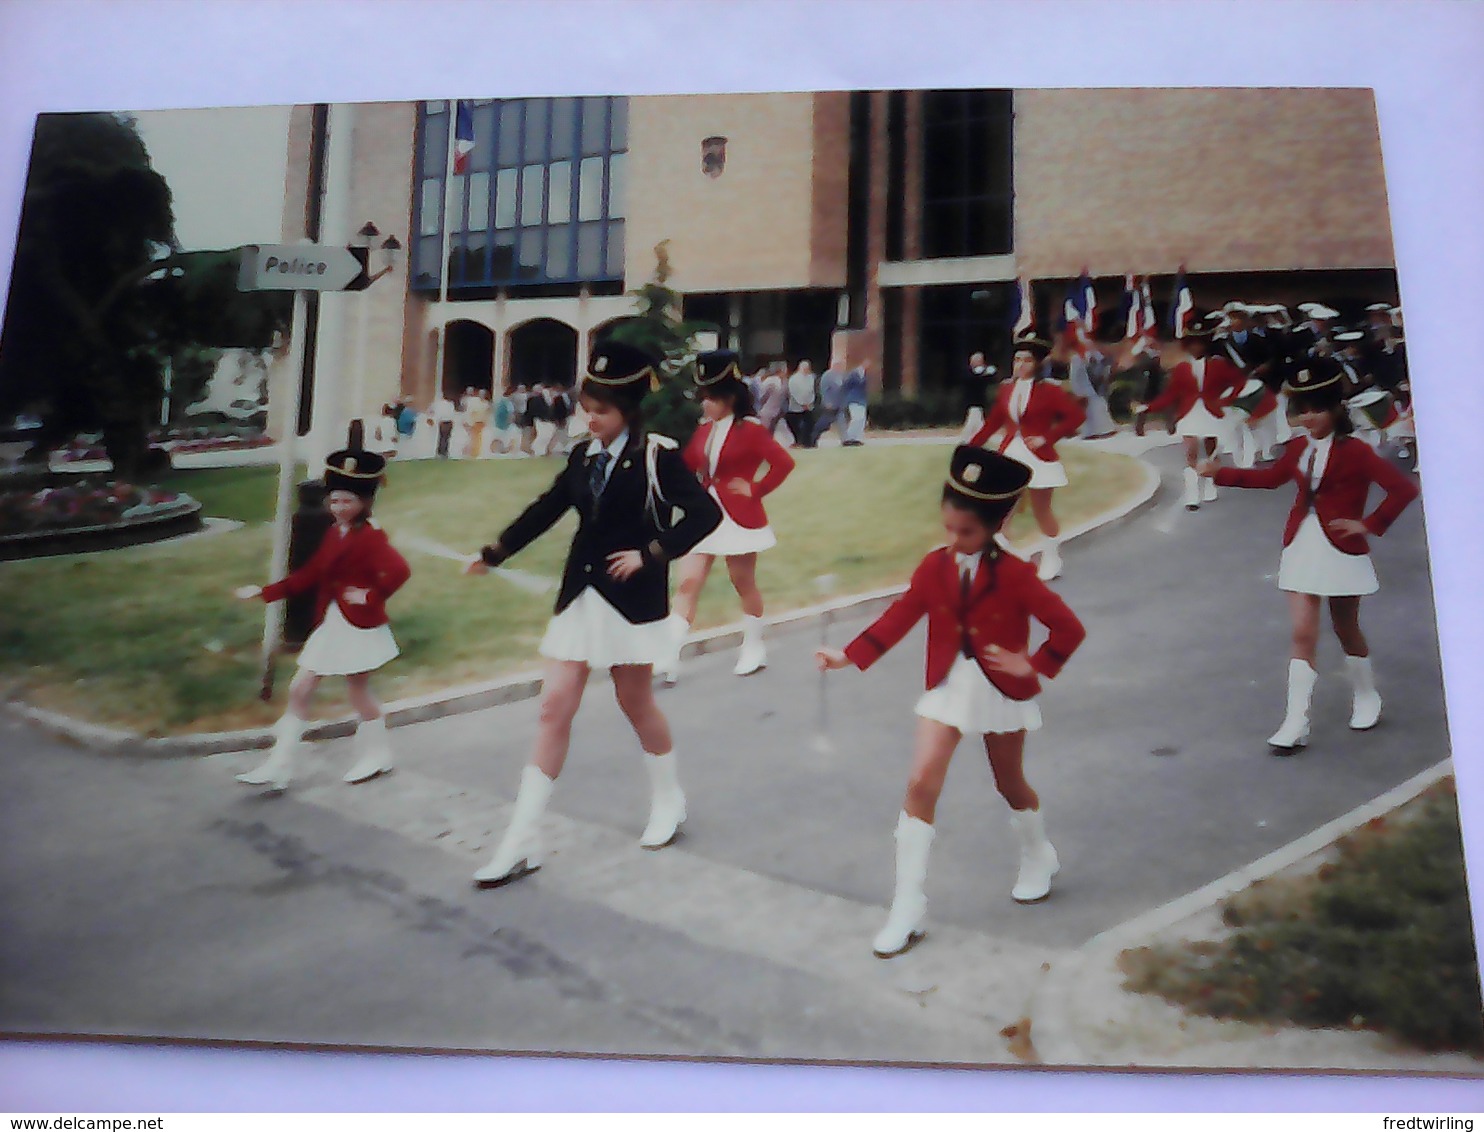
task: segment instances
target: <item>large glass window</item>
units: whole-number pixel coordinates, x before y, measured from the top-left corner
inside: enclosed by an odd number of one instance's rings
[[[922,254],[927,258],[1004,254],[1013,252],[1012,92],[1004,90],[925,91],[923,97]]]
[[[456,234],[450,245],[468,249],[470,254],[449,254],[449,291],[623,280],[623,266],[627,132],[627,103],[622,97],[466,101],[474,127],[474,147],[463,175],[455,179],[449,227],[452,233],[468,232],[462,243]],[[443,204],[453,104],[428,102],[420,107],[416,214],[419,236],[436,248],[444,230]],[[419,242],[414,286],[435,291],[440,285],[441,266]]]

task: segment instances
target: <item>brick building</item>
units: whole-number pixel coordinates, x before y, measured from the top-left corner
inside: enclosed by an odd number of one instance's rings
[[[648,280],[663,240],[689,317],[714,325],[716,341],[740,349],[747,363],[809,357],[819,370],[835,348],[872,361],[875,382],[910,393],[951,383],[970,350],[1006,348],[1009,295],[1017,273],[1033,279],[1043,326],[1071,278],[1089,268],[1104,312],[1117,308],[1126,271],[1150,276],[1160,305],[1182,263],[1201,306],[1239,297],[1260,301],[1324,300],[1348,313],[1375,299],[1398,299],[1374,102],[1368,90],[1150,90],[896,91],[467,101],[475,141],[462,173],[447,181],[452,113],[448,102],[335,106],[342,156],[340,216],[350,232],[322,232],[323,243],[343,242],[367,218],[408,245],[407,270],[359,295],[325,297],[359,313],[321,324],[361,370],[352,390],[321,411],[349,415],[403,391],[425,404],[433,393],[442,337],[444,388],[572,377],[593,338],[634,309],[626,291]],[[292,117],[283,239],[303,237],[311,107],[299,107]]]

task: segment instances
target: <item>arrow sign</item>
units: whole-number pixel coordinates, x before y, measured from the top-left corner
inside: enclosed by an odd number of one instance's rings
[[[283,290],[339,291],[364,289],[368,285],[367,268],[369,248],[324,247],[311,244],[290,245],[248,245],[243,247],[237,288],[242,291]]]

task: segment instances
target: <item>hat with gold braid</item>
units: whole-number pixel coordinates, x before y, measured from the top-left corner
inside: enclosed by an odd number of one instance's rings
[[[374,497],[378,488],[385,482],[386,459],[382,455],[358,449],[345,449],[331,453],[326,459],[324,479],[326,491],[345,490],[367,499]]]
[[[951,456],[949,474],[944,487],[944,499],[974,511],[989,525],[997,528],[1005,516],[1012,510],[1031,479],[1031,470],[1024,465],[1002,454],[972,445],[958,445]]]
[[[695,384],[703,388],[716,385],[728,379],[741,382],[743,378],[740,367],[740,358],[736,351],[721,349],[698,353],[695,362]]]
[[[1331,408],[1338,406],[1343,401],[1342,367],[1332,358],[1321,356],[1310,356],[1300,361],[1295,361],[1295,367],[1287,377],[1283,388],[1289,396],[1293,407],[1297,410]]]
[[[596,386],[636,403],[659,386],[659,360],[643,349],[611,339],[596,342],[589,360],[586,377],[583,382],[584,391]]]

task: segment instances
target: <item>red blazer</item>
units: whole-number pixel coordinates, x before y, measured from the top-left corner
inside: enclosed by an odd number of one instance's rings
[[[1218,355],[1209,355],[1206,360],[1204,388],[1199,385],[1190,361],[1181,361],[1170,373],[1168,382],[1163,390],[1148,406],[1149,413],[1159,413],[1175,405],[1177,419],[1182,418],[1192,409],[1199,398],[1210,413],[1218,418],[1247,381],[1247,375],[1225,358]]]
[[[967,638],[981,669],[993,685],[1011,700],[1029,700],[1041,689],[1038,677],[1017,677],[988,670],[984,665],[990,645],[1023,653],[1029,644],[1030,621],[1033,617],[1050,629],[1047,639],[1029,660],[1039,675],[1053,678],[1086,636],[1084,626],[1058,596],[1037,577],[1035,566],[993,545],[985,550],[965,604],[962,596],[959,571],[954,553],[944,546],[930,552],[914,571],[908,590],[844,649],[846,656],[863,671],[904,637],[925,613],[929,619],[925,678],[928,689],[943,683]]]
[[[271,602],[316,588],[316,626],[322,621],[332,600],[336,602],[349,624],[359,628],[371,628],[388,623],[385,602],[409,579],[411,571],[403,556],[391,546],[385,533],[380,527],[369,522],[352,525],[343,536],[337,524],[327,531],[318,549],[306,564],[286,577],[263,588],[262,599]],[[345,600],[344,592],[348,587],[369,590],[365,604],[353,604]]]
[[[1027,405],[1018,425],[1009,416],[1009,405],[1014,393],[1015,381],[1003,383],[983,425],[970,441],[971,445],[982,446],[997,432],[1003,429],[1005,434],[997,450],[1003,453],[1017,431],[1025,438],[1033,453],[1047,461],[1057,461],[1055,443],[1078,432],[1086,418],[1085,409],[1079,401],[1054,382],[1039,379],[1034,381]],[[1048,442],[1039,450],[1028,442],[1033,436]]]
[[[683,453],[684,462],[697,474],[704,486],[714,488],[727,515],[742,528],[757,529],[767,526],[767,517],[761,499],[778,487],[795,467],[794,459],[765,426],[754,420],[747,418],[734,420],[722,444],[715,475],[711,475],[706,453],[706,444],[714,424],[707,420],[696,430]],[[754,483],[753,493],[745,496],[727,486],[737,477]],[[759,482],[754,478],[763,463],[768,464],[768,472]]]
[[[1298,495],[1288,517],[1283,536],[1283,546],[1289,545],[1308,512],[1311,499],[1324,533],[1336,550],[1357,556],[1368,552],[1368,540],[1362,536],[1334,534],[1328,526],[1330,520],[1340,518],[1362,520],[1370,534],[1381,536],[1419,492],[1415,482],[1372,451],[1364,441],[1353,437],[1335,437],[1318,489],[1311,494],[1307,487],[1303,456],[1311,443],[1305,434],[1288,441],[1277,461],[1262,469],[1221,468],[1214,477],[1217,485],[1273,489],[1291,480],[1299,485]],[[1371,484],[1380,485],[1386,496],[1368,517],[1364,513]]]

